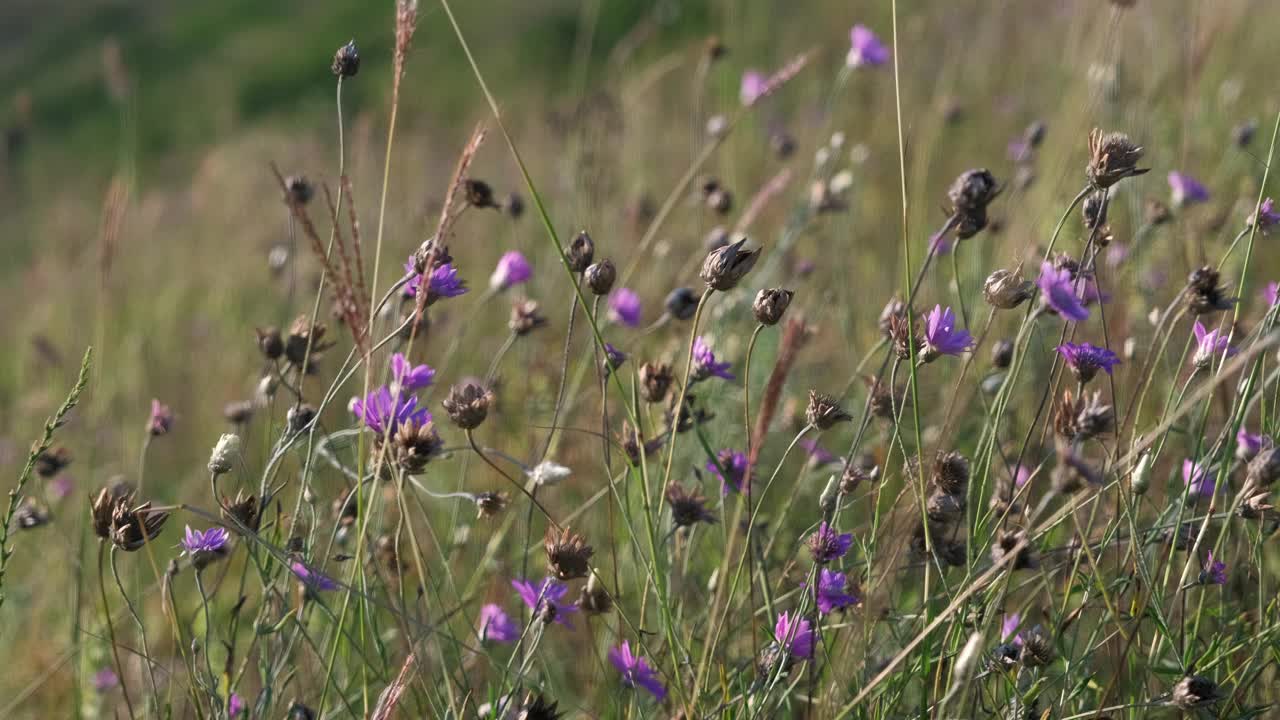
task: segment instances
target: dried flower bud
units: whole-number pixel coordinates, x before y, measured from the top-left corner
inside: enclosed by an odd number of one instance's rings
[[[1188,291],[1187,300],[1189,307],[1194,314],[1200,315],[1232,308],[1237,300],[1233,297],[1225,297],[1225,287],[1221,284],[1219,272],[1211,266],[1204,266],[1192,272],[1188,279],[1187,287]]]
[[[313,187],[307,179],[303,176],[297,175],[287,177],[284,181],[285,189],[285,203],[290,206],[299,205],[305,205],[312,199],[314,192]]]
[[[315,408],[308,404],[303,404],[290,407],[286,415],[286,419],[287,425],[291,433],[299,433],[309,428],[316,416],[316,412]]]
[[[889,320],[889,336],[892,342],[895,353],[898,358],[904,360],[911,358],[914,348],[918,348],[920,344],[919,336],[913,334],[911,324],[905,315],[892,315]]]
[[[639,369],[639,375],[641,396],[647,401],[653,403],[662,403],[674,381],[674,375],[670,365],[663,363],[654,363],[646,362]]]
[[[350,40],[347,44],[343,45],[336,51],[331,68],[334,74],[341,78],[353,77],[358,73],[360,66],[360,56],[354,40]]]
[[[756,319],[760,324],[769,326],[776,325],[781,319],[789,305],[794,295],[793,291],[779,288],[760,289],[753,303],[753,312]]]
[[[710,289],[725,291],[733,289],[738,283],[754,266],[760,255],[761,250],[745,251],[741,250],[747,241],[745,237],[736,242],[711,252],[707,256],[701,268],[700,276]]]
[[[852,416],[841,408],[835,398],[815,391],[811,389],[808,396],[808,402],[806,410],[806,420],[809,425],[819,430],[826,430],[838,423],[852,420]]]
[[[1082,212],[1085,228],[1092,230],[1106,225],[1108,204],[1106,200],[1106,193],[1097,192],[1088,194],[1082,205]]]
[[[847,495],[851,494],[864,482],[875,482],[879,476],[879,467],[873,464],[869,466],[861,462],[851,462],[846,464],[841,474],[839,487],[841,494]]]
[[[420,423],[412,419],[400,424],[391,438],[391,461],[409,475],[418,475],[423,473],[428,463],[439,454],[443,448],[443,442],[435,429],[433,421]]]
[[[1161,201],[1155,198],[1148,198],[1144,205],[1144,220],[1147,225],[1152,226],[1158,226],[1166,224],[1172,220],[1172,213],[1168,207]]]
[[[461,429],[466,430],[472,430],[481,425],[487,416],[489,408],[495,398],[493,392],[474,383],[467,383],[463,385],[454,385],[442,405],[453,423]]]
[[[708,511],[706,498],[695,489],[687,489],[678,482],[673,482],[667,486],[666,501],[671,508],[672,520],[675,526],[683,528],[692,526],[699,522],[711,523],[715,522],[715,516]]]
[[[987,207],[1000,192],[999,184],[991,173],[985,168],[967,170],[955,180],[947,193],[955,213],[962,216],[973,214],[984,214]]]
[[[507,505],[509,501],[509,497],[506,493],[489,491],[480,493],[475,496],[475,501],[478,512],[478,517],[492,518],[500,514]]]
[[[1260,451],[1247,465],[1247,480],[1261,487],[1268,487],[1280,478],[1280,447],[1270,446]]]
[[[664,300],[664,306],[668,315],[677,320],[683,321],[691,319],[696,312],[700,298],[691,288],[679,287],[670,292]]]
[[[994,272],[986,279],[983,289],[984,296],[988,304],[999,309],[1011,309],[1020,305],[1035,295],[1035,286],[1032,282],[1024,280],[1018,272],[1005,269],[1001,269]]]
[[[1028,537],[1024,530],[1002,530],[997,533],[996,541],[992,545],[991,553],[993,562],[998,564],[1002,562],[1009,561],[1009,570],[1035,569],[1039,567],[1039,562],[1033,547],[1028,543],[1019,548],[1019,544],[1027,541]]]
[[[946,493],[937,488],[929,497],[926,504],[926,512],[929,519],[934,522],[943,523],[951,523],[963,517],[965,506],[965,500],[963,496]]]
[[[1087,175],[1091,183],[1098,189],[1105,189],[1126,178],[1146,173],[1149,168],[1138,168],[1137,164],[1143,155],[1144,149],[1134,143],[1123,133],[1105,133],[1096,128],[1089,133],[1088,146],[1090,156],[1087,168]]]
[[[259,328],[255,330],[257,337],[257,344],[260,352],[269,360],[275,360],[281,357],[284,352],[284,342],[280,332],[276,327],[268,327],[266,328]]]
[[[1013,358],[1015,348],[1012,342],[1005,339],[997,340],[992,346],[991,353],[991,362],[994,368],[1005,369],[1010,366]]]
[[[325,325],[320,323],[312,324],[307,316],[301,314],[292,324],[284,344],[284,355],[293,366],[300,367],[307,361],[308,353],[313,358],[319,353],[332,346],[332,343],[325,343],[324,339],[327,329]]]
[[[583,230],[574,238],[566,252],[566,258],[569,269],[576,273],[584,273],[592,263],[594,256],[594,243],[587,231]]]
[[[937,457],[934,462],[932,479],[934,484],[945,492],[950,494],[963,495],[970,478],[970,469],[968,459],[957,451],[951,451]]]
[[[241,443],[240,437],[235,434],[222,434],[213,449],[207,466],[210,473],[215,476],[227,473],[233,468],[234,462],[240,451]]]
[[[66,448],[60,446],[55,448],[48,449],[38,454],[35,460],[34,467],[36,472],[40,477],[49,478],[54,476],[70,465],[72,459],[70,451]]]
[[[584,612],[594,615],[606,614],[613,609],[613,598],[603,586],[596,574],[592,574],[582,589],[579,598],[578,605]]]
[[[222,515],[229,520],[239,524],[255,532],[259,529],[259,525],[262,507],[254,495],[244,496],[243,491],[238,491],[234,501],[228,501],[224,499],[219,501],[221,507]]]
[[[464,184],[464,193],[467,204],[478,209],[490,208],[502,210],[495,199],[493,191],[489,184],[481,180],[467,178]]]
[[[585,278],[588,287],[593,294],[599,296],[607,295],[612,289],[616,279],[616,269],[612,261],[606,258],[589,266],[585,272]]]
[[[894,296],[887,302],[879,316],[878,321],[878,326],[881,332],[885,337],[892,338],[892,323],[894,318],[904,316],[906,311],[906,306],[898,297]]]
[[[1174,686],[1170,698],[1170,702],[1177,707],[1184,710],[1190,710],[1206,706],[1214,703],[1220,699],[1219,689],[1216,683],[1209,679],[1198,675],[1188,675],[1183,678]]]
[[[706,195],[706,204],[708,208],[721,215],[726,215],[732,210],[733,204],[733,195],[727,188],[718,188]]]
[[[581,535],[573,534],[567,526],[558,534],[549,527],[544,538],[544,548],[547,555],[549,572],[559,580],[564,581],[588,576],[589,568],[589,560],[594,553],[593,549]]]
[[[223,415],[226,420],[233,425],[238,426],[245,426],[250,420],[254,412],[254,404],[250,401],[235,401],[224,406]]]
[[[1041,626],[1037,625],[1028,632],[1023,634],[1023,640],[1021,652],[1019,658],[1023,665],[1029,667],[1043,667],[1052,663],[1056,656],[1053,640]]]
[[[1130,479],[1130,488],[1135,495],[1144,495],[1150,487],[1150,482],[1154,464],[1153,455],[1149,452],[1144,452],[1138,462],[1131,474]]]
[[[538,303],[532,300],[525,299],[513,301],[511,315],[508,325],[509,329],[517,336],[523,337],[534,330],[547,325],[547,319],[540,314]]]

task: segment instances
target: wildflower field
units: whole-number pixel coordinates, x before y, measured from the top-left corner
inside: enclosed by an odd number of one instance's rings
[[[1280,718],[1280,327],[1280,178],[1270,172],[1280,136],[1280,91],[1274,81],[1280,5],[1270,0],[813,0],[550,0],[540,3],[409,0],[163,4],[151,0],[17,1],[0,10],[5,103],[0,113],[0,338],[0,489],[0,718],[513,718],[1020,718]]]

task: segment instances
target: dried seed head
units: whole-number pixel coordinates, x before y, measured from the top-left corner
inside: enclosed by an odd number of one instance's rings
[[[667,364],[646,362],[639,369],[639,378],[641,386],[641,395],[647,402],[660,403],[664,401],[671,386],[674,381],[674,376],[671,366]]]
[[[919,349],[920,341],[918,335],[913,334],[911,324],[904,314],[889,316],[889,336],[892,342],[896,356],[900,359],[905,360],[912,357],[913,349]]]
[[[956,214],[955,233],[959,240],[968,239],[976,235],[988,226],[989,220],[986,209],[977,209]]]
[[[880,468],[871,461],[865,459],[860,461],[847,463],[841,473],[839,484],[840,493],[844,495],[852,494],[863,482],[875,482],[879,477]]]
[[[408,475],[417,475],[423,473],[430,460],[438,456],[443,448],[443,442],[434,427],[434,423],[430,420],[421,423],[411,419],[400,424],[391,438],[391,460]]]
[[[254,412],[254,404],[250,401],[235,401],[224,406],[223,414],[225,419],[234,426],[245,426],[250,420]]]
[[[37,528],[47,524],[50,520],[50,514],[47,508],[33,498],[29,497],[23,499],[14,512],[13,517],[17,527],[22,530],[28,530]]]
[[[1280,478],[1280,448],[1273,445],[1260,450],[1256,456],[1247,465],[1247,481],[1264,488],[1268,487]]]
[[[1265,520],[1273,517],[1274,506],[1270,502],[1270,493],[1266,491],[1259,491],[1252,494],[1248,494],[1236,512],[1241,518],[1252,520]]]
[[[645,441],[641,437],[629,422],[624,421],[620,436],[620,444],[623,450],[632,466],[639,466],[646,457],[650,456],[663,445],[664,439],[660,437]]]
[[[745,251],[741,250],[747,241],[745,237],[736,242],[713,251],[706,256],[699,275],[711,290],[727,291],[733,289],[738,283],[754,266],[760,255],[761,250]]]
[[[1190,710],[1206,706],[1214,703],[1221,698],[1217,684],[1210,679],[1197,675],[1188,675],[1181,679],[1174,687],[1171,693],[1170,702],[1177,707],[1184,710]]]
[[[612,261],[606,258],[589,266],[585,272],[586,285],[594,295],[601,296],[607,295],[612,289],[616,279],[616,269]]]
[[[522,216],[525,207],[523,198],[518,194],[513,192],[508,195],[503,205],[503,209],[511,219],[518,219]]]
[[[112,518],[117,506],[129,507],[133,499],[133,491],[130,486],[122,482],[117,482],[100,489],[97,495],[91,499],[90,508],[91,523],[95,533],[100,539],[110,539]]]
[[[529,693],[514,716],[514,720],[559,720],[563,714],[558,711],[558,702],[549,700],[540,694]],[[544,604],[550,606],[550,603]]]
[[[705,201],[708,208],[721,215],[726,215],[732,210],[733,204],[733,195],[728,189],[720,187],[714,190],[706,195]]]
[[[1137,164],[1143,155],[1144,149],[1134,143],[1123,133],[1105,133],[1095,128],[1088,136],[1088,147],[1090,156],[1087,168],[1087,176],[1093,186],[1099,189],[1105,189],[1125,178],[1146,173],[1149,168],[1138,168]]]
[[[677,320],[683,321],[691,319],[696,312],[700,298],[691,288],[679,287],[670,292],[664,300],[664,308],[668,315]]]
[[[678,482],[673,482],[668,485],[665,499],[671,509],[673,523],[676,527],[683,528],[690,527],[699,522],[714,523],[716,518],[706,507],[706,498],[696,489],[687,489]]]
[[[308,428],[316,418],[316,409],[307,403],[302,404],[290,407],[286,414],[286,420],[288,428],[291,433],[298,433],[302,432]]]
[[[1091,230],[1100,228],[1107,224],[1107,210],[1106,193],[1097,192],[1088,194],[1082,205],[1082,212],[1085,228]]]
[[[464,183],[464,193],[467,204],[478,209],[490,208],[501,210],[500,206],[495,199],[494,192],[489,184],[481,180],[468,178]]]
[[[997,340],[992,346],[991,353],[991,362],[994,367],[1000,369],[1008,368],[1011,364],[1014,353],[1014,346],[1012,342],[1005,339]]]
[[[954,211],[957,215],[984,214],[987,207],[1000,192],[999,184],[991,173],[985,168],[966,170],[953,183],[947,193]]]
[[[878,326],[881,332],[885,337],[892,338],[892,323],[894,318],[904,316],[906,311],[906,306],[896,295],[887,302],[879,316],[878,321]]]
[[[547,325],[547,319],[540,314],[538,302],[532,300],[524,299],[517,299],[512,304],[511,314],[508,325],[509,329],[517,336],[523,337],[534,330]]]
[[[826,430],[838,423],[852,420],[852,416],[841,408],[835,398],[815,391],[811,389],[808,396],[808,403],[806,409],[806,420],[809,425],[821,430]]]
[[[509,497],[506,493],[500,492],[487,491],[480,493],[475,496],[475,501],[478,512],[478,517],[490,518],[495,517],[503,511],[509,502]]]
[[[1057,493],[1064,495],[1071,495],[1089,485],[1100,485],[1102,481],[1101,473],[1086,462],[1075,449],[1067,445],[1060,445],[1057,452],[1058,458],[1058,463],[1051,474],[1051,480],[1053,488]]]
[[[1110,431],[1114,424],[1114,413],[1111,407],[1101,403],[1100,393],[1095,392],[1091,395],[1085,394],[1075,399],[1070,390],[1065,390],[1055,410],[1054,425],[1056,432],[1065,439],[1080,442],[1088,440]]]
[[[152,511],[150,501],[131,508],[133,496],[128,497],[119,499],[112,509],[110,535],[112,543],[120,549],[130,552],[138,550],[149,541],[156,538],[170,515],[168,511]]]
[[[675,406],[678,402],[678,395],[673,395],[664,411],[664,418],[668,430],[673,430],[678,433],[684,433],[715,418],[713,413],[700,406],[695,395],[688,392],[680,409],[680,415],[677,423],[675,416],[676,410]]]
[[[305,176],[298,175],[286,177],[284,182],[285,188],[285,203],[290,206],[299,205],[305,205],[312,199],[314,192],[313,187]]]
[[[1211,266],[1204,266],[1192,272],[1188,279],[1187,286],[1188,294],[1187,299],[1190,310],[1195,314],[1200,315],[1230,309],[1234,306],[1237,298],[1225,296],[1225,287],[1221,283],[1219,272]]]
[[[581,535],[573,534],[567,526],[558,534],[549,527],[544,538],[544,548],[547,555],[549,572],[562,582],[577,578],[586,577],[589,571],[589,560],[594,553],[593,549]]]
[[[333,343],[325,343],[324,339],[327,329],[325,325],[320,323],[312,324],[306,315],[300,315],[292,324],[284,344],[284,355],[294,367],[301,367],[308,357],[308,347],[312,360],[319,353],[331,347]]]
[[[1019,659],[1026,667],[1043,667],[1052,663],[1056,656],[1053,640],[1041,625],[1037,625],[1022,635],[1023,643]]]
[[[892,392],[887,384],[872,376],[864,376],[863,381],[868,386],[869,398],[869,407],[873,416],[892,422],[896,420],[896,408],[901,407],[905,394],[905,388]]]
[[[998,532],[995,543],[993,543],[991,552],[993,562],[997,564],[1008,560],[1010,570],[1035,569],[1039,567],[1039,562],[1034,549],[1029,543],[1019,549],[1018,545],[1028,539],[1024,530],[1002,530]]]
[[[776,325],[781,319],[789,305],[794,295],[793,291],[780,288],[760,289],[753,303],[753,313],[758,323],[769,326]]]
[[[929,519],[934,522],[941,523],[951,523],[963,517],[965,506],[965,500],[963,496],[946,493],[939,489],[935,489],[928,499],[926,505],[926,512]]]
[[[960,495],[964,493],[970,478],[970,469],[968,459],[957,451],[951,451],[937,457],[934,462],[932,480],[935,485],[947,493]]]
[[[1035,285],[1030,281],[1025,280],[1018,272],[1012,270],[1000,269],[989,275],[984,284],[983,291],[984,297],[988,304],[995,308],[1002,309],[1013,309],[1034,296],[1036,291]]]
[[[608,614],[613,608],[613,598],[598,579],[598,575],[592,574],[582,589],[577,604],[585,612],[592,615]]]
[[[360,67],[360,55],[353,39],[341,47],[335,53],[331,67],[333,74],[341,78],[348,78],[357,75]]]
[[[281,357],[284,352],[284,342],[279,329],[272,327],[256,329],[257,343],[260,353],[269,360],[275,360]]]
[[[494,400],[493,392],[475,383],[468,383],[461,385],[454,385],[442,405],[452,422],[462,430],[471,430],[480,426],[486,418],[490,407]]]
[[[592,263],[594,256],[594,243],[587,231],[582,230],[574,238],[566,252],[566,258],[569,269],[576,273],[584,273]]]
[[[47,449],[38,454],[34,463],[35,472],[41,477],[49,478],[54,476],[70,465],[72,458],[70,451],[64,447],[61,446]]]
[[[261,509],[260,503],[255,496],[251,494],[246,497],[242,491],[238,491],[234,501],[220,500],[221,512],[224,517],[249,529],[256,532],[259,528]]]

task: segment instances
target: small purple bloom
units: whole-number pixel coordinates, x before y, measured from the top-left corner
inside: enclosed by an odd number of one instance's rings
[[[936,305],[926,318],[924,357],[929,359],[942,355],[959,355],[971,349],[976,342],[966,330],[955,330],[955,313],[949,307],[944,310],[940,305]]]
[[[630,327],[637,327],[641,321],[641,302],[639,296],[631,289],[623,287],[615,290],[608,295],[608,317],[610,321]]]
[[[448,262],[433,269],[428,286],[428,304],[437,299],[457,297],[469,291],[464,282],[459,276],[456,269]],[[405,287],[404,292],[407,297],[414,297],[422,284],[422,276],[417,273],[415,261],[411,255],[405,266],[405,270],[411,277]]]
[[[1197,319],[1192,329],[1198,344],[1192,358],[1192,364],[1197,368],[1205,368],[1220,357],[1230,357],[1236,355],[1237,349],[1230,346],[1228,336],[1216,328],[1209,332],[1200,321]]]
[[[397,395],[427,387],[432,384],[436,371],[426,364],[415,366],[401,353],[394,353],[391,358],[390,365],[392,373],[393,386],[400,391]]]
[[[1087,382],[1095,376],[1098,370],[1102,370],[1111,375],[1114,366],[1121,362],[1118,356],[1108,349],[1096,346],[1086,342],[1078,344],[1072,343],[1064,343],[1056,348],[1077,377],[1082,382]]]
[[[1205,464],[1201,464],[1189,459],[1185,459],[1182,468],[1182,475],[1184,483],[1188,489],[1188,496],[1193,499],[1213,496],[1216,485],[1216,478],[1210,467]]]
[[[814,636],[811,621],[800,618],[798,612],[794,617],[786,612],[782,612],[778,616],[775,626],[775,638],[779,645],[796,657],[807,659],[813,657],[814,643]]]
[[[482,642],[491,640],[499,643],[508,644],[515,642],[519,637],[521,633],[519,625],[497,605],[492,603],[482,606],[479,619],[480,625],[478,633]]]
[[[1280,223],[1280,212],[1276,212],[1274,208],[1274,202],[1272,198],[1268,197],[1262,201],[1254,215],[1249,218],[1248,222],[1251,226],[1256,224],[1259,231],[1265,234],[1271,229]]]
[[[821,564],[825,564],[844,556],[850,548],[853,542],[851,533],[840,534],[824,521],[809,539],[808,543],[814,562]]]
[[[174,419],[172,411],[168,406],[163,404],[157,399],[153,399],[151,403],[151,411],[147,426],[148,431],[151,436],[159,436],[167,434],[171,429]]]
[[[838,462],[842,459],[822,447],[816,439],[804,438],[797,443],[808,455],[811,463],[817,466],[822,466]]]
[[[1200,584],[1226,585],[1227,580],[1227,567],[1226,563],[1214,559],[1211,549],[1207,554],[1207,558],[1198,579]]]
[[[871,67],[882,66],[890,61],[890,51],[870,29],[858,23],[851,30],[851,48],[846,59],[848,67]]]
[[[494,290],[504,290],[527,281],[531,277],[532,271],[531,266],[521,253],[513,250],[503,254],[490,278],[490,288]]]
[[[119,677],[112,668],[103,668],[94,674],[92,680],[92,684],[95,690],[100,693],[104,693],[116,687],[119,683]]]
[[[1031,478],[1032,476],[1032,470],[1026,466],[1019,464],[1016,468],[1014,474],[1014,479],[1015,487],[1020,488],[1024,487]]]
[[[619,368],[629,358],[626,354],[611,344],[605,342],[604,352],[606,360],[605,365],[606,374]]]
[[[1037,284],[1041,291],[1044,303],[1068,321],[1081,322],[1089,318],[1089,311],[1081,301],[1074,288],[1070,271],[1066,269],[1057,270],[1051,262],[1043,262]]]
[[[643,657],[633,653],[628,641],[624,641],[619,647],[609,649],[608,659],[621,674],[623,683],[631,687],[637,687],[645,689],[660,701],[666,698],[667,691],[660,681],[656,672]]]
[[[1209,193],[1205,186],[1189,175],[1176,171],[1169,171],[1168,180],[1171,190],[1171,202],[1174,207],[1182,207],[1188,205],[1206,202],[1209,198]]]
[[[70,475],[62,474],[50,481],[49,488],[56,499],[65,499],[73,491],[74,485]]]
[[[930,249],[936,256],[944,256],[950,253],[952,249],[952,243],[946,234],[942,233],[936,233],[930,237],[929,242]]]
[[[511,581],[512,586],[516,589],[522,600],[536,615],[544,609],[548,608],[554,613],[554,621],[566,627],[572,627],[566,616],[579,609],[576,605],[563,603],[563,598],[568,591],[568,587],[550,578],[544,578],[537,586],[526,580],[515,580]]]
[[[379,436],[387,436],[394,433],[400,424],[411,421],[419,426],[431,421],[431,413],[425,408],[417,408],[418,399],[414,396],[394,396],[388,387],[384,386],[372,392],[362,400],[354,397],[350,403],[349,408],[352,413]]]
[[[1017,644],[1021,643],[1021,636],[1017,632],[1018,627],[1021,619],[1019,613],[1012,613],[1004,616],[1001,627],[1001,642],[1010,642],[1011,640]]]
[[[1280,303],[1280,282],[1273,281],[1268,283],[1264,288],[1262,292],[1262,297],[1268,308],[1272,307]]]
[[[762,95],[766,88],[767,79],[762,73],[752,70],[747,70],[743,75],[741,80],[740,95],[740,100],[743,106],[747,106],[751,105]]]
[[[332,579],[316,570],[312,570],[302,563],[298,561],[294,561],[290,566],[292,571],[307,588],[312,591],[330,591],[338,589],[338,584]]]
[[[727,496],[730,491],[740,493],[743,489],[743,482],[748,470],[748,459],[745,454],[731,449],[723,449],[717,453],[715,460],[707,460],[706,469],[720,479],[722,496]]]
[[[216,554],[225,550],[230,536],[225,528],[218,527],[211,528],[205,531],[194,530],[187,525],[182,543],[185,552],[191,555],[204,554]]]
[[[854,594],[845,593],[846,581],[845,574],[823,568],[819,573],[817,588],[817,605],[820,612],[824,614],[828,614],[834,611],[858,604],[861,600]]]
[[[695,382],[714,377],[730,380],[734,380],[734,374],[727,372],[732,363],[724,362],[718,362],[714,353],[702,336],[697,336],[693,345],[693,359],[694,363],[692,381]]]
[[[229,698],[227,705],[228,715],[231,717],[235,717],[245,711],[245,705],[243,700],[237,693],[232,693]]]
[[[1248,462],[1264,449],[1271,446],[1271,439],[1263,434],[1252,434],[1242,426],[1238,431],[1236,438],[1237,444],[1236,457],[1243,462]]]

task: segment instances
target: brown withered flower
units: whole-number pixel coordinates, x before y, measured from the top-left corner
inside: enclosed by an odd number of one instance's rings
[[[905,303],[895,295],[886,303],[881,312],[878,319],[878,326],[882,334],[886,337],[892,339],[892,328],[894,318],[905,316],[906,310]]]
[[[1018,549],[1019,544],[1029,540],[1025,530],[1017,530],[1002,530],[997,533],[996,542],[992,544],[991,554],[993,562],[998,564],[1002,562],[1008,561],[1010,570],[1035,569],[1039,567],[1039,561],[1035,551],[1030,542]]]
[[[505,493],[501,492],[485,491],[474,496],[474,500],[476,504],[478,513],[478,517],[483,517],[490,518],[495,517],[503,511],[509,502],[509,496]]]
[[[1270,502],[1270,493],[1266,491],[1257,491],[1252,494],[1248,494],[1239,507],[1237,513],[1241,518],[1249,520],[1266,520],[1274,517],[1274,507]]]
[[[873,376],[868,375],[863,377],[863,381],[868,386],[870,412],[873,416],[892,422],[896,420],[895,411],[902,406],[905,396],[905,388],[892,392],[886,383]]]
[[[331,66],[332,72],[340,78],[347,78],[355,76],[358,72],[360,67],[360,55],[353,39],[346,44],[340,47],[335,53]]]
[[[515,714],[515,720],[559,720],[564,714],[558,710],[558,702],[549,700],[542,695],[530,692]]]
[[[284,340],[278,328],[272,327],[255,329],[258,349],[267,360],[275,360],[281,357],[284,352]]]
[[[564,527],[558,535],[554,529],[548,528],[544,540],[544,548],[547,555],[549,572],[559,580],[564,581],[587,576],[589,569],[589,560],[595,552],[581,535],[573,534],[569,527]]]
[[[671,510],[672,520],[676,527],[683,528],[690,527],[699,522],[714,523],[717,519],[706,507],[706,498],[695,489],[687,489],[678,482],[673,482],[668,485],[665,498]]]
[[[760,256],[761,250],[743,251],[747,239],[742,239],[713,251],[707,255],[700,272],[700,277],[712,290],[727,291],[733,289],[738,283],[754,266]]]
[[[969,460],[959,452],[951,451],[935,457],[931,479],[935,486],[950,494],[963,495],[970,478],[970,467]]]
[[[314,188],[305,176],[297,175],[292,175],[284,179],[285,191],[285,204],[290,206],[299,205],[306,205],[312,198],[314,194]]]
[[[1024,279],[1018,272],[1006,269],[999,269],[991,274],[986,280],[983,287],[984,298],[988,304],[997,309],[1010,309],[1015,308],[1034,296],[1036,292],[1035,285],[1030,281]]]
[[[1114,425],[1114,412],[1111,406],[1102,404],[1099,392],[1082,394],[1079,398],[1074,398],[1070,390],[1065,390],[1055,409],[1054,422],[1055,431],[1066,440],[1083,441],[1111,431]]]
[[[614,605],[612,597],[599,580],[597,574],[591,574],[587,582],[581,590],[577,605],[585,612],[592,615],[599,615],[606,614],[612,610]]]
[[[1025,667],[1045,667],[1052,663],[1056,656],[1056,652],[1053,640],[1041,625],[1037,625],[1029,631],[1022,634],[1022,645],[1019,660]]]
[[[565,252],[567,265],[572,272],[583,273],[592,265],[595,247],[592,239],[586,230],[582,230],[574,238]]]
[[[250,494],[245,496],[243,491],[237,491],[235,499],[230,501],[224,498],[220,500],[221,512],[224,518],[244,526],[250,530],[258,532],[262,507],[255,495]]]
[[[34,469],[40,477],[49,478],[56,475],[71,464],[72,458],[70,451],[65,447],[60,446],[47,449],[38,454],[34,463]]]
[[[780,288],[760,289],[755,299],[752,307],[755,318],[760,324],[769,326],[776,325],[781,319],[789,305],[794,295],[793,291]]]
[[[390,439],[391,460],[407,474],[416,475],[423,473],[428,463],[439,454],[443,447],[443,442],[434,427],[434,423],[430,420],[420,423],[411,419],[400,424]]]
[[[494,192],[489,184],[481,180],[468,178],[464,184],[464,197],[469,206],[481,209],[490,208],[501,211],[501,206],[495,199]]]
[[[1188,675],[1181,679],[1174,687],[1170,696],[1170,703],[1183,710],[1189,710],[1208,706],[1218,701],[1221,697],[1218,685],[1208,678],[1198,675]]]
[[[525,299],[518,299],[513,302],[508,327],[517,337],[522,337],[547,324],[547,320],[539,311],[539,306],[536,301]]]
[[[1188,279],[1187,286],[1187,300],[1189,308],[1194,314],[1199,315],[1230,309],[1235,305],[1237,298],[1225,296],[1225,287],[1221,283],[1219,272],[1211,266],[1204,266],[1192,272]]]
[[[324,338],[328,328],[323,324],[317,323],[313,325],[307,315],[300,315],[292,324],[284,344],[284,355],[292,365],[300,367],[304,363],[310,346],[310,353],[313,358],[319,353],[331,347],[333,343],[325,343]]]
[[[1096,189],[1105,189],[1126,178],[1148,173],[1149,168],[1138,168],[1137,163],[1143,157],[1144,148],[1133,143],[1127,135],[1118,132],[1104,133],[1095,127],[1088,136],[1089,161],[1087,167],[1087,175],[1090,182]]]
[[[963,495],[946,493],[936,488],[926,501],[926,515],[932,521],[940,523],[951,523],[963,517],[966,504]]]
[[[1106,193],[1095,192],[1089,194],[1082,204],[1082,214],[1085,228],[1091,230],[1098,229],[1106,225],[1108,205]]]
[[[913,348],[919,351],[920,339],[918,334],[913,334],[911,324],[905,315],[892,315],[889,320],[889,334],[896,355],[899,359],[906,360],[912,356]]]
[[[854,417],[842,409],[835,398],[815,391],[811,389],[808,395],[808,401],[805,418],[808,424],[819,430],[826,430],[832,427],[837,423],[851,421]]]
[[[839,492],[844,495],[851,495],[863,482],[875,482],[879,476],[879,467],[875,465],[873,461],[867,462],[860,460],[847,463],[842,471],[839,483]]]
[[[977,211],[984,211],[1000,192],[999,184],[991,173],[985,168],[969,169],[958,176],[949,189],[948,195],[954,211],[958,214],[965,214]]]
[[[617,274],[616,268],[611,260],[607,258],[590,265],[585,272],[585,278],[588,288],[594,295],[601,296],[606,295],[612,290]]]
[[[1267,488],[1280,478],[1280,447],[1272,445],[1261,449],[1249,462],[1247,466],[1247,480],[1258,487]]]
[[[442,405],[452,422],[462,430],[471,430],[477,428],[483,423],[494,400],[493,392],[475,383],[467,383],[462,385],[454,385]]]
[[[673,395],[664,411],[664,417],[668,430],[674,429],[677,433],[683,433],[714,419],[715,415],[700,404],[694,394],[687,393],[682,404],[678,402],[678,395]],[[678,423],[675,417],[677,403],[681,405]]]
[[[664,445],[664,438],[660,437],[643,441],[633,426],[628,422],[624,420],[620,437],[620,444],[629,461],[632,466],[639,466],[644,458],[651,456]]]
[[[670,364],[646,362],[639,369],[640,393],[643,399],[651,403],[660,403],[664,401],[674,380],[674,374]]]
[[[153,511],[150,501],[133,506],[133,495],[119,499],[112,509],[110,537],[115,546],[128,552],[136,551],[149,541],[157,537],[170,515],[168,511]]]
[[[114,483],[100,489],[96,496],[91,499],[90,506],[91,524],[97,537],[101,539],[111,539],[111,519],[116,506],[120,504],[128,505],[132,498],[133,491],[126,483]]]

